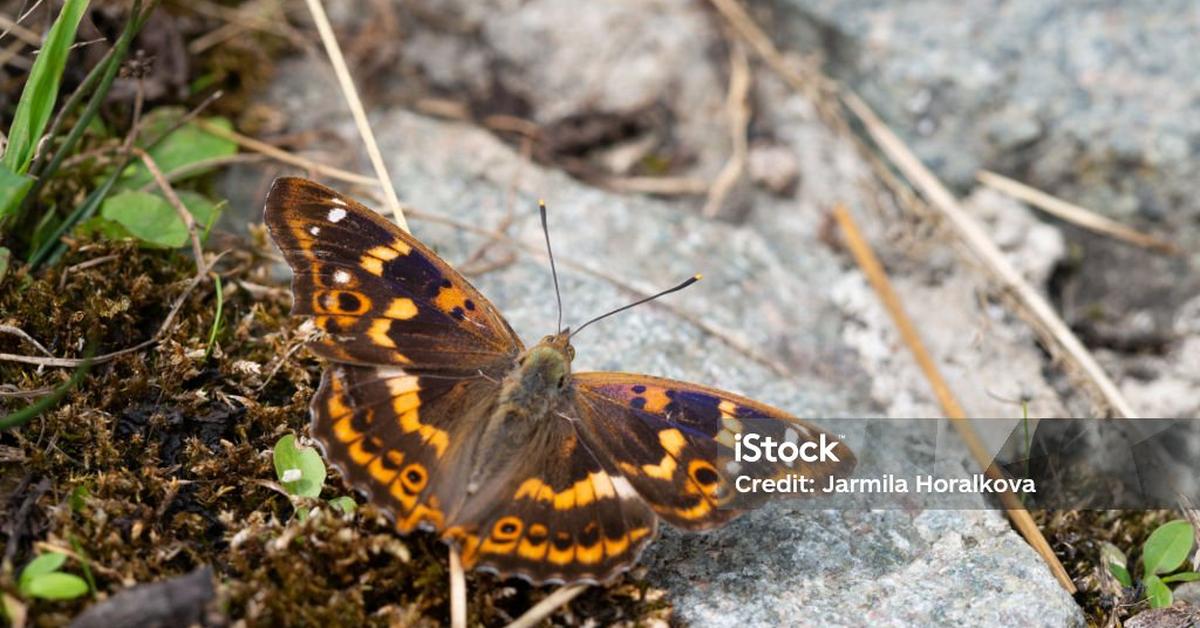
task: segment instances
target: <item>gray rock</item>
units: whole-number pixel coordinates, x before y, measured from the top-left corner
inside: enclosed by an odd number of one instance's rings
[[[757,78],[760,123],[771,131],[771,142],[792,151],[800,184],[789,199],[756,189],[748,192],[751,209],[742,226],[699,219],[693,201],[666,202],[604,192],[525,161],[491,135],[466,125],[434,121],[399,110],[377,110],[371,117],[395,184],[407,205],[476,227],[496,227],[513,211],[511,234],[535,253],[543,247],[534,201],[545,197],[550,209],[550,228],[560,266],[566,323],[574,323],[634,299],[606,276],[651,292],[700,271],[706,279],[691,289],[597,325],[578,336],[576,368],[639,371],[717,385],[811,417],[938,417],[940,410],[877,300],[856,269],[821,240],[824,215],[835,202],[847,202],[876,244],[910,313],[931,334],[925,339],[973,416],[1020,417],[1017,397],[1032,396],[1034,415],[1064,414],[1071,400],[1061,399],[1048,384],[1031,333],[1005,309],[980,297],[988,286],[936,236],[904,241],[868,208],[893,212],[854,147],[819,123],[810,104],[761,72]],[[668,589],[678,617],[688,624],[747,625],[811,622],[826,625],[1081,625],[1082,613],[1035,554],[1000,517],[976,499],[961,510],[813,510],[810,504],[778,503],[703,536],[666,531],[645,556],[651,581]],[[723,87],[712,64],[695,62],[715,39],[710,22],[694,3],[671,1],[653,18],[637,3],[598,7],[561,2],[455,4],[458,18],[481,36],[473,44],[444,33],[417,34],[443,47],[407,47],[436,79],[466,90],[486,88],[463,68],[481,67],[480,57],[506,59],[499,74],[507,89],[521,89],[541,121],[602,103],[607,108],[631,106],[645,98],[666,99],[677,110],[696,109],[679,126],[703,158],[697,172],[724,160],[726,133],[706,102],[720,103]],[[554,330],[554,297],[548,268],[538,254],[519,253],[513,263],[472,278],[528,342]],[[270,94],[297,125],[332,125],[347,147],[358,145],[336,93],[313,81],[324,73],[303,60],[280,77]],[[453,263],[462,263],[484,240],[468,230],[421,220],[410,215],[414,233]],[[1058,255],[1053,234],[1031,239],[1039,229],[1019,207],[985,204],[1012,235],[1009,249],[1019,256],[1030,243],[1047,256]],[[935,443],[905,443],[889,453],[902,459],[924,455]],[[629,93],[619,93],[623,74],[596,74],[613,63],[634,75]],[[596,47],[608,30],[626,47]],[[1025,130],[1004,140],[1021,145],[1035,132]],[[947,463],[965,466],[963,452],[952,449]],[[676,313],[685,312],[719,334],[701,328]],[[247,202],[256,221],[261,198]],[[340,167],[355,167],[342,148]],[[1042,263],[1028,268],[1035,275],[1047,272]]]
[[[836,73],[860,87],[867,100],[912,143],[922,158],[953,184],[968,187],[979,164],[1027,175],[1031,184],[1054,191],[1114,217],[1160,220],[1183,226],[1200,212],[1200,203],[1190,192],[1198,174],[1196,137],[1200,137],[1200,88],[1193,62],[1200,50],[1191,0],[1054,4],[1028,0],[991,4],[928,0],[898,4],[877,0],[778,0],[775,4],[785,17],[775,23],[782,39],[812,35],[814,19],[835,45],[825,53],[835,60]]]
[[[1178,585],[1173,591],[1173,595],[1175,600],[1200,608],[1200,582],[1189,582]]]
[[[667,588],[681,620],[697,625],[776,625],[802,616],[817,618],[825,625],[879,624],[1081,625],[1079,610],[1040,560],[997,513],[986,511],[873,512],[866,510],[823,512],[781,504],[751,513],[728,527],[699,536],[668,532],[647,554],[651,580]],[[772,355],[775,339],[762,330],[782,328],[799,337],[836,329],[842,314],[826,295],[810,288],[830,279],[803,274],[806,268],[833,271],[825,249],[793,246],[782,260],[755,230],[704,221],[650,200],[607,194],[522,162],[511,150],[483,132],[463,126],[435,123],[400,111],[378,116],[376,129],[396,183],[409,204],[478,225],[494,224],[504,212],[501,202],[509,185],[517,191],[515,235],[535,249],[542,241],[533,207],[536,196],[546,197],[557,256],[582,262],[650,290],[701,269],[706,279],[692,289],[671,297],[670,303],[743,335],[756,349]],[[874,404],[850,383],[863,377],[830,378],[812,363],[791,362],[795,374],[783,378],[664,309],[652,306],[635,309],[582,334],[577,343],[579,368],[621,369],[653,373],[720,385],[813,417],[871,415]],[[529,340],[551,331],[555,311],[547,266],[523,255],[513,266],[474,279]],[[631,299],[606,282],[565,267],[560,270],[567,321],[575,321]],[[451,260],[462,260],[477,243],[463,231],[414,222],[415,231]],[[822,339],[829,352],[839,338]]]
[[[700,626],[776,626],[780,625],[873,626],[1080,626],[1084,624],[1075,605],[1023,541],[1012,535],[1004,518],[992,511],[927,511],[914,516],[901,511],[797,513],[781,507],[755,511],[720,532],[703,535],[666,534],[652,549],[650,578],[661,578],[683,622]]]
[[[812,417],[873,415],[876,405],[864,366],[856,363],[841,337],[842,308],[816,285],[851,281],[825,248],[796,244],[780,250],[752,229],[705,221],[657,202],[601,192],[525,162],[490,135],[467,126],[436,122],[400,110],[377,113],[373,122],[395,182],[408,205],[478,226],[496,225],[506,213],[507,190],[515,189],[513,235],[535,249],[542,244],[533,201],[546,197],[557,255],[647,289],[665,286],[700,269],[706,280],[668,301],[738,335],[745,343],[788,364],[794,373],[784,378],[661,306],[640,307],[578,336],[578,367],[641,371],[720,385]],[[1079,610],[1034,553],[999,516],[988,511],[817,511],[785,503],[750,513],[727,527],[699,536],[667,531],[646,556],[651,580],[667,588],[681,620],[698,625],[770,625],[808,616],[828,625],[939,623],[1061,625],[1080,624]],[[530,341],[553,330],[554,302],[548,267],[534,256],[520,255],[510,267],[472,278]],[[632,299],[607,281],[565,266],[560,268],[567,322],[574,322]],[[414,232],[452,262],[463,260],[481,241],[463,230],[421,221],[412,217]],[[777,351],[781,338],[819,351],[803,361]],[[822,351],[840,363],[833,371],[818,361]]]
[[[427,28],[416,29],[417,36],[405,45],[405,56],[420,67],[433,84],[444,89],[464,90],[494,103],[493,88],[519,100],[529,109],[528,116],[542,124],[552,124],[574,115],[599,113],[625,115],[656,107],[672,112],[670,131],[678,152],[696,157],[695,173],[706,178],[718,172],[729,150],[724,115],[725,79],[713,64],[696,61],[709,58],[717,30],[703,4],[685,0],[659,0],[650,11],[640,2],[579,3],[568,0],[536,0],[529,2],[468,2],[453,0],[428,4],[427,12],[454,16],[463,25],[455,32],[435,32]]]
[[[1065,235],[1078,246],[1067,272],[1058,280],[1064,317],[1090,346],[1113,348],[1121,360],[1136,361],[1138,353],[1159,352],[1175,341],[1165,332],[1175,309],[1199,292],[1200,200],[1194,192],[1200,170],[1200,84],[1194,61],[1200,53],[1195,4],[1192,0],[1067,3],[1021,0],[999,3],[963,3],[950,0],[922,0],[900,4],[878,0],[774,0],[774,35],[786,48],[816,50],[829,59],[833,75],[854,87],[944,180],[966,194],[979,167],[1007,173],[1038,188],[1140,228],[1168,236],[1190,254],[1174,260],[1070,228]]]

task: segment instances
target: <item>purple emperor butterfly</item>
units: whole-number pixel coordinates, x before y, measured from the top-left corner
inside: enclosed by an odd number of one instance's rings
[[[312,316],[322,333],[309,344],[312,352],[330,361],[312,404],[312,434],[346,482],[393,516],[398,533],[429,529],[460,549],[464,566],[538,582],[602,582],[629,568],[654,536],[660,519],[685,530],[704,530],[726,523],[749,505],[733,487],[732,468],[718,468],[718,451],[731,447],[746,418],[763,418],[775,440],[817,440],[821,430],[768,405],[708,387],[645,375],[611,372],[574,373],[570,330],[563,329],[527,349],[495,307],[459,273],[426,246],[364,206],[312,181],[284,177],[275,182],[266,202],[265,221],[293,271],[294,315]],[[837,462],[784,464],[767,462],[743,463],[737,473],[767,478],[796,473],[820,479],[850,473],[856,460],[846,446],[837,444]]]

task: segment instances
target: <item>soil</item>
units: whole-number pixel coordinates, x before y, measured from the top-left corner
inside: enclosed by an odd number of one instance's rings
[[[282,434],[307,434],[308,406],[322,365],[302,347],[302,320],[289,318],[290,291],[266,278],[267,253],[261,241],[223,259],[219,266],[225,302],[211,356],[204,358],[216,308],[214,286],[207,281],[191,293],[164,338],[156,346],[94,365],[61,405],[0,438],[4,461],[0,468],[0,535],[5,540],[0,590],[16,595],[16,569],[37,554],[54,549],[82,559],[94,578],[98,596],[67,603],[34,602],[29,610],[37,625],[60,625],[101,598],[138,583],[151,583],[210,565],[218,583],[214,605],[229,619],[242,618],[254,624],[439,625],[447,616],[447,548],[431,534],[395,535],[382,513],[365,503],[347,516],[323,500],[290,498],[278,484],[270,451]],[[140,249],[131,243],[77,242],[61,265],[37,277],[12,272],[0,285],[0,307],[6,325],[18,326],[56,356],[83,356],[82,337],[103,353],[150,339],[194,272],[189,259],[180,253]],[[642,621],[669,614],[667,602],[632,575],[607,588],[592,588],[555,618],[559,623]],[[468,579],[470,619],[490,625],[510,621],[552,590],[473,573]],[[0,361],[0,380],[22,391],[57,386],[70,377],[71,370]],[[0,352],[37,355],[26,341],[0,334]],[[322,498],[338,497],[342,482],[331,469]],[[11,396],[0,399],[0,411],[7,415],[28,402]],[[79,270],[78,265],[107,257],[109,261]],[[79,572],[80,563],[68,562],[67,571]]]

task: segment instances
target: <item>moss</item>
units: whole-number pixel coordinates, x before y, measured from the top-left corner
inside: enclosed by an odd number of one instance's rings
[[[277,489],[270,451],[281,434],[307,432],[308,406],[322,365],[304,350],[295,351],[302,320],[289,318],[290,291],[271,281],[263,257],[246,251],[223,258],[219,271],[225,276],[225,319],[213,359],[202,359],[216,308],[211,283],[202,284],[189,297],[160,344],[95,366],[60,406],[0,438],[12,462],[0,463],[0,498],[6,502],[0,532],[11,564],[0,572],[0,590],[16,595],[14,570],[40,551],[38,542],[69,549],[76,544],[90,559],[99,590],[110,594],[133,584],[160,580],[208,564],[217,572],[219,602],[228,616],[260,624],[442,624],[448,615],[446,547],[430,534],[395,536],[383,514],[366,503],[348,518],[317,499],[299,505],[314,512],[301,523],[289,498]],[[101,354],[149,340],[194,273],[189,259],[177,253],[139,249],[130,243],[76,242],[60,266],[37,278],[11,273],[0,285],[0,311],[6,324],[19,326],[58,356],[81,356],[83,339],[91,338]],[[670,613],[665,600],[629,577],[608,588],[592,588],[556,616],[556,623],[577,624],[588,618],[636,623]],[[471,620],[491,625],[516,617],[551,590],[474,574],[469,579]],[[0,361],[0,380],[25,390],[58,385],[71,370]],[[84,598],[71,602],[34,602],[30,610],[40,625],[62,624],[92,601]],[[0,352],[34,355],[34,349],[13,335],[0,334]],[[340,478],[332,471],[322,497],[344,494]],[[8,413],[26,404],[26,399],[0,398],[0,411]],[[87,268],[64,269],[104,257],[110,260]]]

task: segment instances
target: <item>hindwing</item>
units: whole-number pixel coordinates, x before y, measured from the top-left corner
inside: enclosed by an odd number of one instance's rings
[[[822,485],[827,477],[849,475],[857,462],[847,446],[839,442],[833,449],[837,461],[784,463],[765,460],[737,462],[733,455],[738,435],[752,431],[780,442],[819,441],[823,431],[776,408],[725,391],[652,376],[611,372],[580,373],[573,376],[577,412],[585,434],[594,441],[597,452],[611,460],[623,476],[658,515],[673,525],[688,530],[705,530],[726,522],[760,501],[761,496],[736,490],[737,476],[775,480],[793,474],[813,478]],[[825,433],[827,442],[837,440]]]

